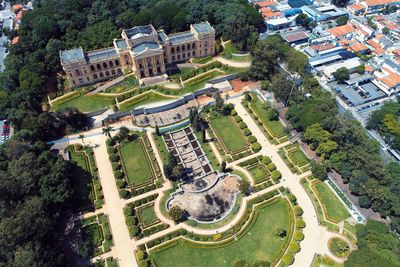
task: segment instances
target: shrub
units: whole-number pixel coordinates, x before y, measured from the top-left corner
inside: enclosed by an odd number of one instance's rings
[[[115,179],[120,180],[118,179],[122,179],[124,175],[123,174],[121,171],[115,171],[114,173]]]
[[[242,121],[242,120],[240,116],[235,116],[234,118],[237,123],[243,122]]]
[[[246,128],[243,130],[243,134],[246,136],[250,136],[252,134],[250,130],[251,129]]]
[[[257,152],[261,150],[261,145],[260,144],[256,142],[257,143],[254,143],[251,145],[253,152]]]
[[[102,193],[100,192],[99,192],[96,194],[98,200],[99,199],[103,199],[104,197]]]
[[[133,236],[138,236],[140,232],[138,227],[135,225],[130,226],[128,227],[129,233]]]
[[[296,221],[296,227],[299,228],[304,228],[306,225],[304,221],[305,220],[299,219]]]
[[[282,176],[280,171],[276,170],[273,170],[271,173],[271,177],[274,182],[277,182],[281,177]]]
[[[271,159],[267,156],[264,156],[262,162],[263,160],[263,163],[267,165],[267,164],[271,163]]]
[[[110,161],[113,162],[118,162],[120,158],[118,155],[114,154],[113,154],[109,156]]]
[[[291,193],[287,195],[289,200],[293,203],[295,203],[297,200],[297,198]]]
[[[273,172],[276,168],[275,164],[271,162],[271,164],[270,162],[267,166],[268,170],[272,172],[272,170]]]
[[[289,252],[292,252],[290,253],[295,254],[300,251],[300,247],[297,242],[292,242],[289,246]]]
[[[122,96],[118,96],[117,99],[118,102],[121,102],[125,100],[125,95],[120,95]]]
[[[118,179],[116,183],[118,188],[121,189],[126,187],[126,181],[122,179]]]
[[[144,251],[139,251],[141,250],[137,251],[136,250],[136,255],[137,259],[139,262],[144,260],[145,259],[145,255]]]
[[[257,140],[255,136],[251,135],[249,137],[248,135],[248,140],[250,143],[254,143],[258,141]]]
[[[301,207],[297,206],[296,207],[295,205],[294,210],[296,216],[301,216],[303,213],[303,211]]]
[[[246,123],[242,122],[240,122],[239,125],[240,129],[243,129],[247,127]]]
[[[296,231],[294,235],[294,239],[297,241],[300,241],[304,239],[304,234],[302,232],[298,231]]]
[[[232,111],[231,109],[231,114],[229,115],[233,116],[237,115],[237,111],[233,109]]]
[[[107,139],[106,141],[106,145],[110,147],[110,146],[114,146],[115,145],[115,141],[111,139]]]
[[[292,255],[287,253],[287,254],[284,255],[282,259],[282,262],[286,265],[291,265],[294,261],[294,259]]]
[[[148,242],[147,245],[148,248],[152,248],[154,245],[154,241],[152,240]]]
[[[120,170],[122,167],[120,163],[118,162],[112,162],[112,167],[114,172],[115,171]]]
[[[118,151],[116,147],[110,146],[107,148],[107,150],[109,154],[114,154],[118,152],[116,151]]]
[[[120,198],[127,198],[128,196],[128,191],[124,189],[120,189],[119,192]]]

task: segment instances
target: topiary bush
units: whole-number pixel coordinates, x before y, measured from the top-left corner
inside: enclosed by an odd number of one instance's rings
[[[255,136],[251,135],[249,137],[248,135],[248,140],[250,143],[254,143],[258,141],[257,140]]]
[[[300,247],[298,243],[296,242],[292,242],[289,246],[288,250],[293,254],[295,254],[300,251]]]
[[[304,228],[306,225],[305,221],[301,219],[297,219],[299,220],[296,220],[296,227],[299,228]]]
[[[251,146],[251,147],[253,151],[253,152],[257,152],[261,150],[261,145],[260,144],[256,142],[257,143],[253,143]]]
[[[120,171],[115,171],[114,173],[115,179],[117,179],[118,180],[123,178],[124,174]]]
[[[271,159],[267,156],[264,156],[262,161],[264,161],[262,162],[266,165],[270,163],[271,163]]]
[[[294,260],[294,257],[290,254],[288,253],[284,255],[282,259],[282,261],[285,265],[289,265],[293,264]]]
[[[121,189],[126,187],[126,181],[122,179],[118,179],[116,183],[118,188]]]
[[[248,136],[252,134],[250,130],[251,129],[246,128],[243,130],[243,134],[246,136]]]
[[[282,177],[281,172],[277,170],[273,170],[271,173],[271,177],[274,182],[276,182]]]
[[[294,212],[296,216],[301,216],[303,213],[303,211],[301,207],[299,206],[295,206],[294,208]]]
[[[298,231],[297,230],[294,234],[294,240],[299,241],[303,240],[304,238],[304,234],[302,232]]]
[[[273,172],[276,168],[275,164],[271,162],[272,163],[267,164],[267,166],[268,170],[272,172],[272,170]]]
[[[244,129],[248,127],[247,126],[246,123],[242,122],[240,122],[239,125],[240,129]]]
[[[109,156],[110,161],[113,162],[117,162],[121,159],[120,158],[118,155],[114,154],[113,154]]]
[[[293,203],[295,203],[297,200],[297,198],[291,193],[287,195],[288,199]]]

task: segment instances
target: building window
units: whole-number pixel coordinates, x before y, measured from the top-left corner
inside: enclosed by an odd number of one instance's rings
[[[175,51],[174,47],[171,48],[171,53],[174,53]]]
[[[108,68],[107,64],[105,63],[107,62],[103,62],[103,66],[105,69]]]
[[[98,79],[98,75],[97,74],[93,74],[94,79]]]
[[[116,73],[114,69],[112,69],[111,72],[112,75],[115,75]]]
[[[172,61],[175,61],[175,56],[172,56]]]
[[[97,64],[97,70],[101,70],[101,65],[99,64]]]
[[[140,62],[139,67],[141,70],[143,67],[143,66]]]
[[[119,68],[118,67],[117,72],[120,76],[121,75],[123,74],[121,69]]]
[[[187,58],[190,58],[190,52],[187,53]]]
[[[115,65],[118,66],[119,66],[119,61],[117,60],[115,60]]]
[[[74,86],[76,83],[74,79],[73,82]]]
[[[208,41],[205,41],[205,47],[209,46],[208,45]]]
[[[179,60],[180,59],[180,55],[177,55],[177,59]]]
[[[206,55],[208,53],[208,49],[206,47],[205,52]]]
[[[87,79],[88,83],[90,80],[88,76]]]
[[[82,75],[81,74],[80,70],[75,70],[75,74],[78,76]]]
[[[192,43],[192,49],[195,49],[196,47],[196,43]]]
[[[160,73],[161,73],[161,71],[160,67],[157,67],[157,72]]]
[[[187,50],[190,50],[190,44],[187,44]]]
[[[109,65],[111,69],[113,66],[113,62],[111,61],[109,61]]]
[[[87,74],[87,72],[85,68],[84,70],[84,74]]]
[[[110,72],[109,71],[105,71],[105,74],[107,77],[110,76]]]
[[[184,52],[182,55],[183,60],[184,58],[185,60],[186,55]]]
[[[182,45],[182,51],[185,51],[185,45]]]
[[[90,67],[91,71],[95,71],[95,67],[92,65],[90,65]]]
[[[141,77],[145,77],[144,71],[141,71],[140,74]]]
[[[180,52],[180,47],[178,46],[176,50],[178,52]]]
[[[196,55],[196,51],[192,51],[192,56],[194,57]]]
[[[160,60],[158,58],[156,62],[157,64],[158,66],[160,64]]]
[[[100,72],[99,74],[100,78],[103,78],[104,76],[103,72]]]

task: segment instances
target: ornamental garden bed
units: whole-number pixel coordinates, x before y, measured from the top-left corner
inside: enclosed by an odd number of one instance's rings
[[[168,224],[162,223],[156,215],[154,209],[155,200],[158,196],[158,194],[154,194],[149,196],[145,198],[140,199],[128,204],[124,209],[125,221],[127,225],[129,233],[131,238],[140,239],[150,235],[168,228]]]
[[[277,262],[276,256],[278,256],[280,250],[285,250],[292,237],[288,228],[294,227],[291,223],[292,212],[290,207],[283,198],[278,198],[273,201],[254,209],[253,215],[248,223],[237,237],[217,243],[211,244],[195,242],[185,239],[190,236],[187,232],[185,238],[181,238],[175,241],[167,242],[165,248],[158,247],[150,252],[150,257],[159,267],[179,265],[179,262],[194,266],[234,266],[237,261],[244,260],[250,263],[263,262],[261,261]],[[283,227],[287,229],[289,233],[286,237],[282,239],[276,235],[276,227]],[[219,235],[213,235],[209,241],[218,240]],[[275,218],[271,221],[269,218]]]
[[[108,151],[110,160],[112,163],[114,174],[121,198],[127,198],[151,191],[162,185],[162,173],[147,135],[139,132],[131,132],[127,138],[127,140],[118,140],[118,137],[107,140]]]
[[[239,163],[239,166],[246,168],[252,176],[255,186],[255,190],[258,191],[266,188],[278,182],[281,178],[281,173],[277,170],[275,165],[268,156],[261,156],[260,156],[249,159],[243,162]]]
[[[300,174],[310,170],[310,167],[309,160],[302,150],[300,148],[300,144],[296,142],[297,143],[287,145],[282,148],[279,149],[278,153],[289,168],[292,172],[292,173],[296,173]]]
[[[88,252],[88,255],[91,257],[97,256],[106,252],[110,251],[113,244],[113,242],[108,220],[106,216],[103,213],[96,216],[93,216],[82,220],[78,225],[80,226],[82,243],[79,244],[79,246],[85,246]]]
[[[75,162],[76,166],[73,170],[73,180],[72,184],[73,190],[73,201],[72,199],[73,207],[75,212],[88,212],[102,207],[103,201],[103,195],[102,190],[98,176],[98,172],[97,167],[92,149],[88,146],[84,147],[78,144],[67,148],[71,161]]]
[[[254,121],[255,121],[269,141],[273,144],[277,144],[282,143],[288,140],[288,134],[287,130],[282,123],[278,120],[270,120],[266,109],[266,105],[270,105],[269,103],[263,102],[258,98],[256,94],[250,94],[251,100],[244,99],[242,103],[245,108],[249,113]]]

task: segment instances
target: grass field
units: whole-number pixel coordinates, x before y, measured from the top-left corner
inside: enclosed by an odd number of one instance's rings
[[[132,185],[139,185],[143,183],[147,182],[151,180],[153,176],[151,169],[150,163],[147,161],[146,156],[147,152],[143,148],[139,140],[134,142],[130,142],[120,147],[120,150],[123,162],[127,177],[128,183]]]
[[[280,248],[284,241],[279,238],[275,233],[275,228],[280,227],[289,230],[289,211],[284,199],[280,199],[272,204],[263,208],[260,212],[254,223],[241,238],[235,241],[231,244],[220,247],[212,247],[206,248],[208,246],[196,247],[196,244],[186,241],[180,240],[178,245],[151,255],[158,267],[164,267],[187,266],[195,267],[222,266],[234,266],[235,262],[242,260],[249,262],[264,261],[272,261],[274,256],[279,252]]]
[[[211,118],[210,122],[218,137],[230,153],[239,150],[244,149],[249,146],[244,136],[238,125],[234,121],[231,116],[217,116],[219,117]]]
[[[100,247],[102,244],[104,237],[103,239],[103,234],[100,225],[96,223],[92,224],[90,224],[83,227],[82,230],[82,236],[83,240],[88,241],[89,241],[92,247],[95,248]]]
[[[255,184],[256,184],[264,180],[269,173],[268,171],[263,165],[259,164],[254,167],[249,169],[249,171],[254,180]]]
[[[322,204],[325,208],[326,212],[326,216],[330,219],[335,222],[339,222],[351,216],[340,201],[328,186],[324,182],[320,182],[314,187],[317,192],[318,192],[318,196]]]
[[[52,110],[56,110],[55,111],[63,109],[67,107],[74,107],[81,111],[82,112],[89,112],[97,110],[104,108],[106,108],[114,104],[114,98],[108,97],[90,96],[84,95],[82,95],[78,97],[64,103],[60,104],[54,104],[52,108]]]
[[[288,156],[293,163],[299,167],[306,165],[308,162],[308,160],[305,154],[299,149],[298,150],[291,152],[288,153]]]
[[[268,115],[266,110],[264,107],[265,104],[260,101],[257,97],[253,95],[253,101],[250,106],[254,109],[257,114],[258,118],[262,121],[264,125],[266,125],[269,130],[270,130],[273,137],[280,137],[285,135],[286,133],[285,127],[283,126],[279,120],[275,121],[272,121],[268,119]]]
[[[158,221],[158,219],[155,213],[153,205],[146,205],[148,206],[140,207],[138,210],[138,215],[140,223],[144,226],[142,227],[146,227],[152,224],[157,221]]]
[[[133,74],[132,76],[124,77],[126,78],[122,81],[110,87],[105,90],[106,93],[118,93],[126,91],[132,89],[137,86],[138,86],[138,81]]]
[[[92,178],[87,160],[88,160],[86,156],[83,152],[76,152],[73,148],[70,151],[71,159],[79,166],[73,169],[73,181],[72,185],[74,194],[73,195],[73,207],[77,210],[85,211],[94,205],[93,204],[95,198],[94,191],[93,187]]]

